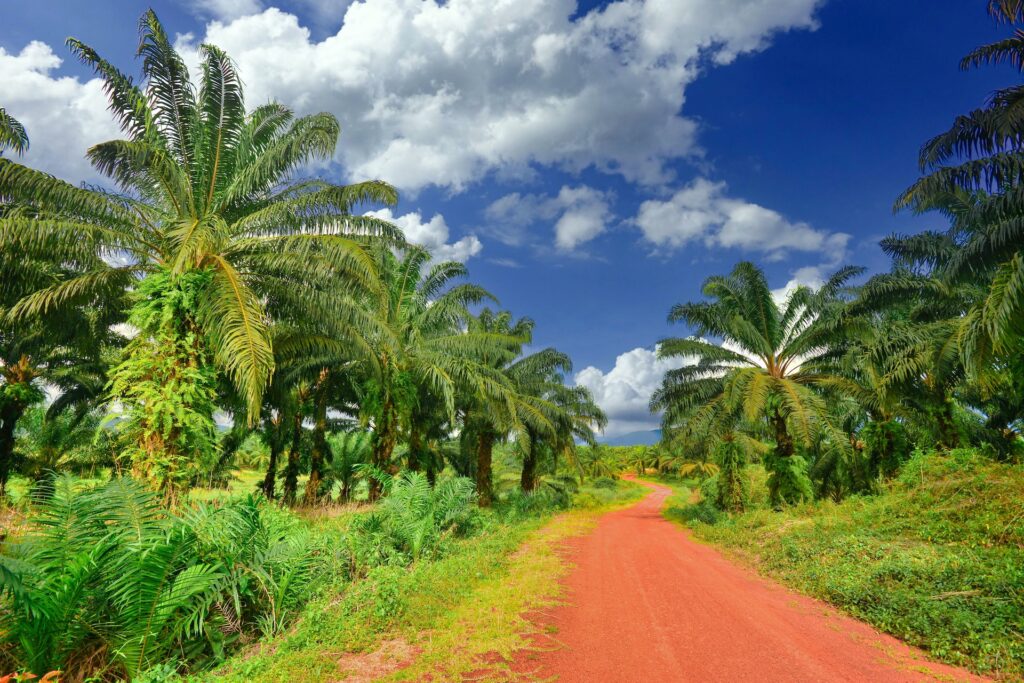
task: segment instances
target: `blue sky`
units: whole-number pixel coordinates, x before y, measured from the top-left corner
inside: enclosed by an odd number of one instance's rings
[[[796,280],[810,284],[842,263],[887,268],[876,242],[883,234],[935,227],[938,217],[893,216],[892,199],[917,176],[916,153],[920,144],[1013,77],[1006,70],[959,72],[958,59],[969,50],[1000,35],[980,0],[621,0],[579,3],[568,0],[364,0],[163,0],[152,4],[187,56],[205,39],[218,43],[238,60],[253,105],[274,96],[302,112],[327,109],[341,118],[343,132],[336,162],[317,172],[342,180],[378,176],[398,184],[404,199],[390,214],[414,239],[467,263],[474,279],[494,291],[504,307],[537,320],[536,345],[554,345],[574,357],[578,381],[591,387],[612,418],[611,435],[657,424],[644,408],[665,367],[652,354],[657,338],[686,332],[664,323],[672,303],[698,298],[701,280],[747,258],[763,265],[779,289]],[[134,74],[135,22],[148,3],[97,1],[12,3],[0,34],[0,103],[26,123],[34,145],[27,161],[73,181],[98,181],[80,158],[87,145],[114,136],[96,81],[66,53],[64,37],[79,37]]]

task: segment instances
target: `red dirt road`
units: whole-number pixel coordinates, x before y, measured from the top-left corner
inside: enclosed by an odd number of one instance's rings
[[[920,652],[821,603],[778,586],[724,559],[716,550],[692,540],[684,530],[663,518],[660,511],[671,490],[650,484],[653,492],[637,505],[605,515],[595,530],[571,544],[568,555],[575,565],[567,579],[568,602],[541,621],[551,628],[553,642],[538,642],[538,651],[519,653],[515,670],[546,680],[555,676],[560,683],[736,682],[793,683],[948,681],[986,681],[956,668],[928,662]]]

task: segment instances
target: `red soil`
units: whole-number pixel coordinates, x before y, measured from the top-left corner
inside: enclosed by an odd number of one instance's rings
[[[533,650],[517,654],[515,671],[562,683],[735,682],[832,682],[983,681],[966,671],[928,661],[921,652],[818,601],[796,594],[731,563],[711,547],[693,541],[687,533],[659,513],[671,489],[652,485],[653,492],[636,506],[604,515],[595,531],[573,542],[567,552],[576,566],[567,578],[567,603],[538,621],[552,635]]]

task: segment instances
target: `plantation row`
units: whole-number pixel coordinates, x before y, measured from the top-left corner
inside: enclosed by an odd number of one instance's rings
[[[356,212],[365,205],[396,202],[395,190],[380,180],[344,186],[297,175],[308,162],[331,159],[340,131],[330,113],[298,118],[277,102],[246,111],[240,80],[229,57],[213,46],[203,46],[202,80],[196,87],[154,13],[140,20],[141,87],[76,39],[68,46],[104,80],[113,115],[127,137],[91,147],[86,156],[120,191],[79,188],[6,158],[0,159],[3,290],[2,364],[4,375],[0,448],[0,495],[15,468],[38,479],[47,471],[112,466],[145,481],[171,505],[197,483],[215,481],[229,471],[236,448],[256,429],[270,454],[262,489],[266,497],[309,503],[352,496],[350,469],[361,466],[377,475],[395,472],[398,463],[433,480],[446,466],[475,479],[481,504],[491,503],[490,460],[494,444],[514,431],[523,454],[522,489],[535,488],[540,460],[571,453],[577,440],[590,441],[605,419],[585,390],[563,385],[570,359],[552,348],[523,357],[520,350],[531,341],[533,321],[479,306],[497,302],[487,290],[463,281],[467,270],[456,262],[436,262],[389,223]],[[370,427],[367,457],[333,464],[327,434],[345,427]],[[28,431],[41,442],[20,458],[15,443],[22,420],[44,399],[44,386],[56,392],[40,428]],[[24,130],[5,114],[4,143],[16,153],[29,145]],[[94,430],[97,414],[105,418],[107,430],[92,449],[74,435]],[[214,418],[218,410],[231,419],[230,433],[221,436]],[[380,495],[379,476],[366,476],[371,500]],[[444,443],[455,430],[461,435],[456,451]]]

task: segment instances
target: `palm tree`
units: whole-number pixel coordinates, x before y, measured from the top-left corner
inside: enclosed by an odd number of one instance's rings
[[[29,148],[29,140],[25,129],[21,123],[7,112],[4,108],[0,107],[0,155],[5,150],[9,149],[19,155],[23,154]]]
[[[1024,85],[1017,84],[996,91],[982,107],[956,118],[949,130],[928,141],[922,148],[918,159],[923,176],[900,196],[895,207],[922,212],[937,210],[949,214],[950,200],[966,196],[972,200],[955,220],[949,235],[957,244],[953,253],[943,257],[943,279],[951,285],[984,281],[986,291],[964,316],[959,333],[963,358],[969,372],[976,377],[992,366],[1005,365],[1006,359],[1024,354],[1024,209],[1024,185],[1021,181],[1021,168],[1024,163],[1024,125],[1018,112],[1024,100]],[[1024,68],[1024,36],[1019,29],[1009,38],[978,48],[963,59],[960,66],[965,70],[988,64],[1008,63],[1019,69]],[[1024,4],[1017,0],[989,0],[989,11],[998,21],[1016,25],[1024,21]]]
[[[112,327],[121,320],[117,312],[91,306],[54,312],[26,320],[11,320],[8,308],[34,287],[45,286],[68,271],[30,258],[20,258],[17,251],[0,251],[0,386],[0,499],[5,495],[6,484],[14,462],[15,437],[19,423],[29,408],[44,400],[43,384],[48,384],[60,392],[51,407],[50,414],[55,415],[66,408],[81,410],[97,404],[104,395],[109,357],[115,354],[124,340]]]
[[[544,456],[548,456],[556,466],[559,458],[563,458],[574,466],[578,474],[582,474],[582,467],[577,456],[577,443],[583,443],[592,447],[596,445],[596,431],[605,428],[608,419],[586,387],[566,385],[564,373],[571,372],[572,366],[568,356],[553,350],[526,357],[519,367],[511,368],[510,374],[519,394],[533,399],[533,406],[544,419],[524,421],[524,434],[520,438],[523,458],[520,485],[521,491],[530,492],[536,488],[538,480],[538,468]]]
[[[340,129],[333,115],[324,113],[298,118],[282,104],[269,103],[246,113],[241,81],[230,58],[214,45],[202,45],[202,77],[197,89],[154,12],[148,11],[140,21],[140,48],[144,85],[138,85],[82,42],[70,38],[69,47],[103,79],[112,112],[127,138],[98,144],[87,151],[92,164],[121,187],[121,194],[80,188],[7,159],[0,159],[0,195],[26,208],[5,221],[0,244],[16,240],[24,253],[57,261],[93,260],[87,270],[31,294],[13,308],[14,315],[24,315],[132,289],[143,276],[165,272],[173,281],[188,273],[203,273],[207,279],[200,299],[184,315],[183,327],[199,333],[203,350],[244,396],[251,421],[259,414],[260,398],[274,368],[266,300],[300,302],[337,289],[339,280],[374,287],[375,268],[363,245],[370,236],[400,241],[399,231],[385,222],[351,213],[352,207],[365,202],[394,203],[396,191],[379,180],[342,187],[322,180],[294,179],[295,172],[312,160],[331,158]]]
[[[682,420],[697,433],[730,434],[739,422],[767,420],[775,441],[774,453],[765,460],[772,472],[768,481],[773,503],[795,502],[812,496],[806,461],[796,453],[797,445],[810,446],[819,431],[835,432],[826,417],[826,403],[816,390],[826,377],[816,372],[815,365],[835,354],[842,319],[833,305],[844,285],[863,270],[850,267],[838,271],[816,293],[805,286],[795,289],[781,306],[776,302],[763,272],[751,263],[741,261],[728,276],[708,277],[701,291],[712,300],[677,305],[670,312],[669,321],[689,324],[695,336],[662,340],[658,348],[659,357],[696,359],[696,363],[669,372],[651,400],[652,410],[665,410],[665,429]],[[845,438],[831,438],[832,446],[843,449]]]
[[[365,308],[364,328],[352,327],[361,334],[360,355],[352,370],[361,380],[362,399],[359,404],[363,420],[373,426],[372,465],[380,470],[388,469],[400,435],[409,431],[411,412],[424,401],[435,400],[454,423],[457,392],[482,396],[494,401],[511,401],[510,385],[503,375],[485,361],[499,355],[517,341],[504,335],[466,329],[470,316],[467,306],[493,297],[480,287],[470,284],[453,285],[453,281],[467,274],[465,266],[454,261],[430,265],[430,253],[418,247],[407,247],[399,258],[390,249],[376,248],[376,265],[384,286],[380,296],[367,295],[361,299]],[[374,498],[380,493],[379,484],[372,482],[371,493]]]
[[[872,277],[862,289],[853,311],[870,316],[867,329],[884,329],[884,333],[863,346],[867,354],[860,363],[881,371],[878,388],[890,403],[895,396],[902,403],[915,409],[913,413],[926,415],[929,423],[935,426],[935,442],[940,451],[955,447],[961,442],[956,424],[954,395],[972,369],[971,358],[976,354],[969,348],[976,339],[967,324],[988,295],[987,277],[972,281],[956,280],[954,263],[967,243],[983,230],[975,221],[975,211],[986,200],[981,195],[958,191],[935,199],[932,206],[950,219],[951,227],[945,232],[927,231],[911,236],[892,235],[882,241],[881,246],[893,259],[893,271]],[[975,364],[973,378],[982,390],[991,383],[994,368]],[[885,417],[877,408],[875,417]],[[893,413],[891,404],[885,412]]]
[[[522,433],[526,425],[532,426],[535,431],[552,431],[554,426],[547,416],[556,410],[555,406],[529,391],[534,378],[547,376],[561,368],[571,367],[568,356],[550,348],[520,358],[522,346],[531,343],[534,323],[529,317],[514,320],[510,312],[495,312],[485,308],[479,315],[471,319],[469,329],[479,333],[505,336],[510,342],[509,346],[496,348],[494,352],[480,360],[509,379],[512,389],[511,402],[505,394],[495,401],[480,395],[466,397],[461,440],[468,445],[467,450],[475,452],[477,496],[480,507],[489,507],[493,499],[492,465],[494,445],[514,431]]]

